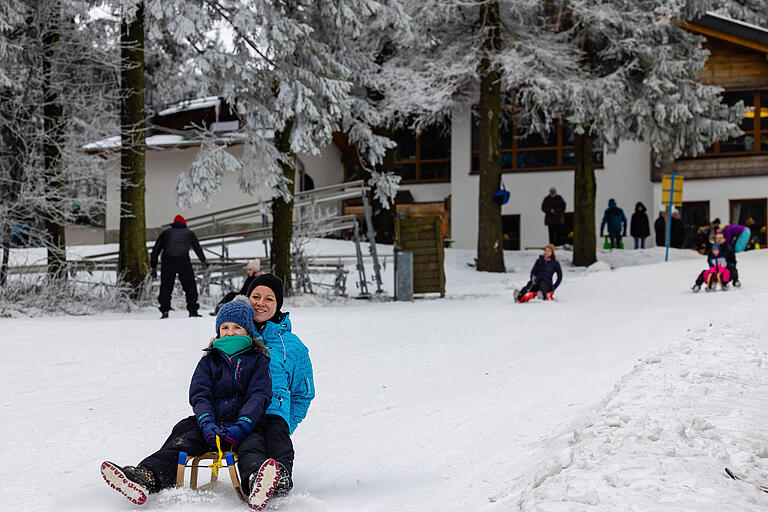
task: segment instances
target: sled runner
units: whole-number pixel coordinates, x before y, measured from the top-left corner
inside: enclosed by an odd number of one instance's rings
[[[243,492],[238,473],[236,464],[237,456],[231,452],[222,453],[210,452],[194,457],[189,457],[186,452],[179,452],[177,472],[177,476],[176,487],[184,487],[186,469],[191,467],[190,478],[190,488],[194,489],[203,490],[209,489],[217,485],[218,469],[226,467],[228,471],[233,488],[240,499],[244,502],[248,501],[248,496]],[[211,478],[209,482],[198,487],[198,472],[201,467],[211,469]],[[211,461],[213,464],[201,464],[202,461]],[[226,462],[226,466],[222,464],[222,458]]]
[[[734,480],[740,480],[755,486],[763,492],[768,493],[768,486],[760,484],[753,482],[733,473],[727,466],[724,470],[729,477]]]

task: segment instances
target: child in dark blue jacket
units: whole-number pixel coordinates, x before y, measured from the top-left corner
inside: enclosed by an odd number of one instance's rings
[[[529,281],[522,289],[514,291],[514,298],[516,302],[526,302],[534,298],[546,298],[546,300],[553,300],[553,296],[554,290],[558,287],[562,280],[562,270],[559,263],[555,258],[555,249],[554,245],[550,244],[545,247],[543,256],[542,254],[532,268]],[[556,282],[552,281],[554,274],[558,276]]]
[[[217,314],[216,323],[217,336],[211,341],[193,374],[190,389],[190,403],[195,414],[177,423],[160,450],[141,461],[138,466],[119,466],[106,460],[100,469],[106,482],[138,506],[145,502],[149,494],[175,485],[179,452],[185,452],[190,456],[198,456],[217,449],[217,436],[223,449],[234,451],[238,457],[238,465],[243,488],[250,496],[247,505],[259,511],[265,507],[280,477],[276,462],[266,455],[264,432],[265,412],[272,398],[272,387],[267,349],[263,344],[253,321],[253,310],[246,304],[235,301],[223,305]]]

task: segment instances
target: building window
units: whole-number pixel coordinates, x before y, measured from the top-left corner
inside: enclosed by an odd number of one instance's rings
[[[751,238],[762,247],[766,247],[766,227],[768,219],[768,200],[765,198],[749,199],[730,200],[730,221],[735,224],[749,227],[751,232]]]
[[[438,127],[430,127],[425,129],[419,134],[407,129],[396,129],[395,134],[395,141],[397,145],[395,152],[394,172],[402,177],[402,183],[427,182],[439,182],[450,181],[451,152],[450,139],[450,132]]]
[[[518,132],[514,118],[502,124],[501,131],[501,162],[502,172],[510,172],[536,170],[550,170],[573,169],[575,161],[574,138],[573,130],[567,122],[558,121],[547,134],[534,134],[526,136]],[[479,131],[476,120],[473,119],[472,140],[472,173],[479,173]],[[596,137],[593,149],[593,164],[597,167],[603,167],[603,151],[601,142]]]
[[[732,156],[762,153],[768,153],[768,91],[733,91],[723,93],[723,102],[731,106],[741,100],[748,109],[739,126],[744,132],[742,136],[716,142],[706,150],[704,154],[699,156],[707,157],[716,156]]]

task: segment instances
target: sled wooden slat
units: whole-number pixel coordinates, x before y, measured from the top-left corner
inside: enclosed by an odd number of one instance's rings
[[[208,463],[204,465],[200,463],[209,461],[212,463],[218,459],[218,453],[214,452],[210,452],[194,457],[189,457],[185,452],[180,452],[178,462],[176,487],[184,487],[186,469],[190,467],[190,488],[198,490],[207,490],[213,488],[217,484],[218,478],[212,471],[210,481],[202,485],[198,485],[199,467],[209,467]],[[226,466],[220,469],[221,472],[226,468],[230,477],[233,488],[235,492],[241,500],[246,501],[247,497],[242,489],[236,465],[237,461],[237,456],[232,452],[225,452]],[[191,461],[191,465],[187,464]]]

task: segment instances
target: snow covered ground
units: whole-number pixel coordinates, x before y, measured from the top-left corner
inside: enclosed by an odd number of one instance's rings
[[[293,439],[297,451],[294,494],[271,504],[270,509],[285,511],[484,511],[765,510],[768,496],[751,484],[727,479],[724,466],[757,482],[768,483],[768,411],[764,405],[768,384],[768,250],[739,255],[743,289],[696,295],[688,290],[706,260],[688,251],[674,251],[666,264],[661,250],[600,252],[614,270],[590,273],[566,265],[566,278],[553,303],[514,304],[511,290],[524,283],[536,252],[506,253],[508,274],[478,273],[467,265],[474,251],[446,250],[447,297],[426,297],[410,303],[325,300],[324,307],[289,307],[295,331],[311,349],[318,395]],[[127,510],[136,508],[104,484],[98,472],[102,459],[133,465],[160,445],[175,422],[191,413],[187,400],[189,378],[203,347],[213,335],[213,318],[186,319],[181,312],[161,323],[154,308],[137,313],[80,317],[0,318],[2,396],[0,420],[0,490],[4,510]],[[225,479],[213,493],[173,489],[152,496],[143,510],[232,510],[241,508]],[[353,254],[350,243],[325,241],[316,247],[321,252]],[[390,264],[383,275],[387,292],[392,288]]]

